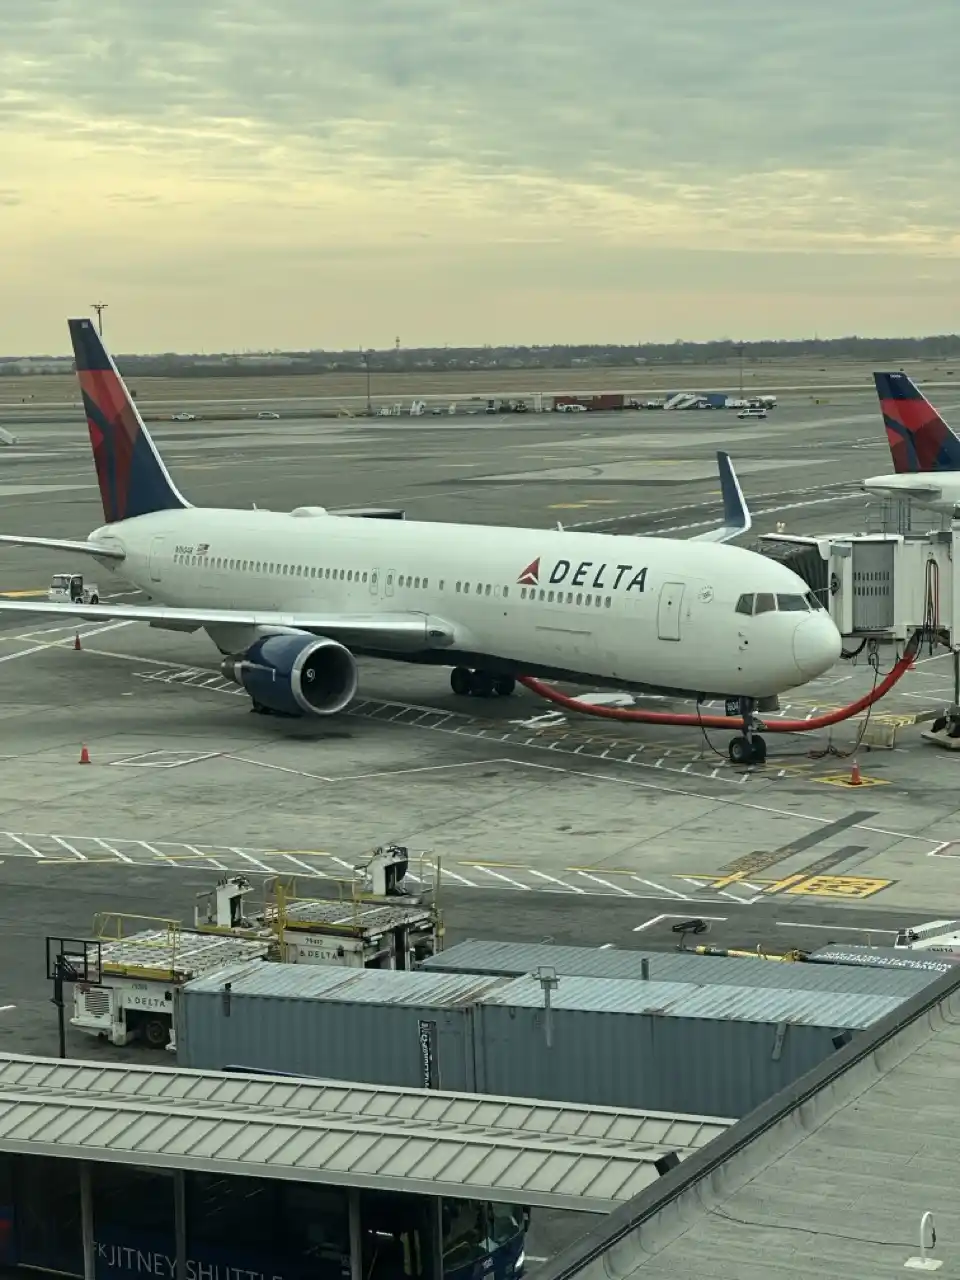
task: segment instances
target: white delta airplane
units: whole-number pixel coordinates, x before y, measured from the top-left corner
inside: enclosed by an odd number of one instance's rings
[[[111,604],[0,602],[0,611],[137,621],[178,632],[205,631],[224,657],[221,670],[247,691],[257,712],[295,717],[337,715],[358,692],[357,656],[449,667],[456,694],[510,695],[519,676],[542,676],[663,694],[738,698],[745,732],[730,745],[731,758],[742,763],[765,758],[765,746],[752,732],[756,704],[827,672],[840,656],[842,638],[802,578],[770,558],[723,544],[752,526],[730,459],[719,455],[726,524],[690,540],[378,519],[305,507],[287,513],[194,507],[178,492],[92,322],[75,318],[69,324],[106,522],[81,541],[2,534],[0,541],[85,554],[147,595],[147,604]]]
[[[960,440],[907,374],[901,372],[876,372],[874,377],[894,468],[894,474],[866,478],[860,483],[864,492],[895,499],[908,499],[920,506],[955,516],[960,505]]]

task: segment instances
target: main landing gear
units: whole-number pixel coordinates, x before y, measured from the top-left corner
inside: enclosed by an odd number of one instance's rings
[[[740,698],[740,713],[743,718],[744,731],[742,735],[732,738],[728,745],[728,755],[731,762],[738,765],[764,764],[766,760],[767,751],[765,740],[755,732],[755,728],[763,726],[756,716],[754,700],[750,698]]]
[[[462,667],[455,667],[451,673],[450,679],[452,691],[459,696],[489,697],[496,696],[506,697],[512,695],[517,684],[513,677],[480,670],[473,670]]]

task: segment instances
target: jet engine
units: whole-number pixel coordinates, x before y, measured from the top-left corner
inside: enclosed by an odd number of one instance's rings
[[[356,662],[349,650],[332,639],[301,634],[273,635],[259,640],[244,653],[227,657],[221,665],[221,674],[241,686],[250,695],[255,711],[291,717],[335,715],[349,705],[357,692],[358,678]]]

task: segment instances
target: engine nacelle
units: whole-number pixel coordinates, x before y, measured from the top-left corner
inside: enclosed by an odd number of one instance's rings
[[[255,708],[290,717],[334,715],[346,708],[356,695],[358,684],[357,663],[348,649],[331,639],[300,634],[270,636],[258,641],[244,653],[226,658],[220,667],[223,676],[236,682],[250,695]]]

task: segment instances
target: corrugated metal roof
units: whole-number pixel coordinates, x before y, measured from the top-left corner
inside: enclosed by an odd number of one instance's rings
[[[673,1017],[770,1023],[793,1022],[829,1028],[864,1028],[902,1004],[902,998],[830,992],[814,992],[772,988],[747,988],[712,984],[699,987],[689,983],[638,982],[565,976],[550,996],[553,1009],[639,1014],[646,1013]],[[480,1003],[533,1008],[543,1008],[543,991],[537,979],[524,976],[485,994]]]
[[[203,976],[185,985],[190,992],[220,992],[225,981],[230,981],[233,995],[316,1000],[331,1000],[360,1003],[448,1008],[471,1003],[508,980],[501,977],[407,971],[352,969],[325,965],[300,965],[264,963],[238,967]]]
[[[559,975],[615,979],[641,979],[643,960],[648,962],[650,979],[661,981],[830,991],[906,997],[916,993],[937,976],[937,972],[909,972],[910,965],[884,966],[877,970],[841,964],[780,963],[751,958],[711,957],[675,951],[662,952],[473,940],[454,945],[422,962],[422,970],[510,976],[528,975],[540,967],[553,967]]]
[[[109,1065],[0,1055],[0,1150],[204,1170],[511,1202],[606,1213],[657,1180],[655,1161],[671,1150],[684,1158],[724,1131],[733,1122],[521,1100],[201,1072]]]

